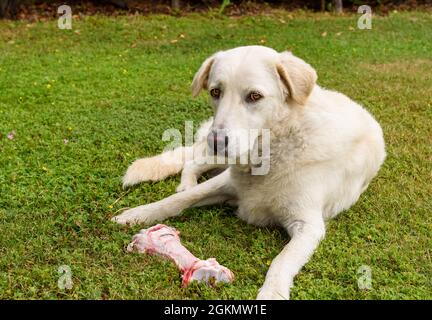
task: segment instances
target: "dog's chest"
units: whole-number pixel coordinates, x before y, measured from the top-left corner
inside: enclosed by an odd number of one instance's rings
[[[281,220],[286,221],[289,210],[290,204],[296,202],[295,193],[289,192],[297,188],[298,182],[298,176],[294,173],[300,169],[297,164],[303,153],[305,148],[304,139],[300,132],[291,129],[284,139],[272,139],[270,156],[269,171],[262,175],[253,175],[250,170],[246,170],[236,167],[231,167],[231,177],[232,183],[236,191],[238,199],[238,216],[249,223],[262,226],[272,224],[280,224]]]
[[[281,190],[278,179],[271,173],[264,175],[252,175],[248,172],[236,169],[231,170],[232,183],[236,191],[238,200],[238,206],[237,215],[242,219],[251,224],[262,226],[272,224],[279,224],[280,218],[280,211],[276,209],[278,208],[285,197],[284,194],[284,190]]]

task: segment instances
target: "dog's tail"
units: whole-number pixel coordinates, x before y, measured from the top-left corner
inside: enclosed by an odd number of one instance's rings
[[[187,149],[193,147],[185,147],[181,146],[153,157],[143,158],[135,160],[128,168],[122,180],[124,188],[146,181],[159,181],[169,176],[177,174],[183,169],[185,161],[185,155],[189,150]]]

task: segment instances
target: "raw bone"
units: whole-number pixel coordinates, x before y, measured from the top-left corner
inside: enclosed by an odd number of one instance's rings
[[[186,286],[193,280],[204,282],[212,285],[212,281],[217,282],[231,282],[235,279],[233,273],[227,268],[219,264],[213,257],[206,260],[200,260],[191,253],[181,244],[179,236],[180,232],[173,228],[162,224],[158,224],[150,228],[141,230],[139,234],[135,235],[132,240],[127,249],[130,252],[136,249],[140,252],[152,254],[158,254],[173,260],[182,273],[182,287]]]

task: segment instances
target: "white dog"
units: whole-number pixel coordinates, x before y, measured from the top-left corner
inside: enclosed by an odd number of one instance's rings
[[[290,234],[291,240],[271,264],[264,283],[258,294],[258,299],[287,299],[295,276],[309,259],[325,234],[325,221],[353,205],[378,171],[386,156],[382,130],[380,126],[365,109],[341,93],[324,89],[316,84],[317,76],[315,70],[307,63],[288,52],[279,53],[270,48],[259,46],[245,46],[217,53],[205,60],[193,79],[192,88],[194,97],[204,88],[209,91],[214,109],[214,118],[204,124],[198,132],[199,140],[191,147],[182,147],[151,158],[139,159],[130,166],[123,180],[125,187],[147,180],[156,181],[183,170],[182,181],[177,193],[160,201],[128,210],[112,220],[122,224],[142,223],[151,224],[180,214],[184,209],[224,202],[238,207],[237,214],[247,222],[261,226],[275,224],[282,226]],[[196,160],[184,161],[184,152],[200,153],[207,145],[214,146],[217,157],[228,157],[231,151],[239,155],[257,148],[259,134],[254,136],[255,143],[240,143],[239,129],[270,129],[269,171],[265,174],[257,175],[252,174],[253,165],[231,164],[220,174],[198,185],[196,180],[202,173],[220,165],[198,164]]]

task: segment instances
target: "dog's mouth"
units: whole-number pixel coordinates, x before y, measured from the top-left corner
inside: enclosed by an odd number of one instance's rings
[[[212,133],[210,133],[207,139],[207,146],[208,151],[211,156],[223,157],[227,158],[229,155],[229,137],[226,135],[222,137],[217,137]]]
[[[218,164],[230,164],[254,166],[258,164],[256,159],[262,157],[264,147],[262,143],[263,137],[261,133],[252,137],[237,136],[229,135],[231,136],[226,135],[222,138],[215,138],[210,134],[208,137],[207,154],[212,157],[217,158]]]

